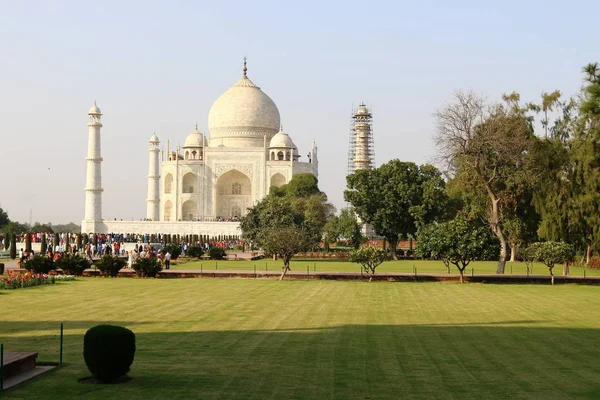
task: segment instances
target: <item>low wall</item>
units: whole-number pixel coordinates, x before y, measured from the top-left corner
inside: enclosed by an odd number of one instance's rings
[[[220,235],[225,236],[241,236],[241,230],[239,226],[239,222],[204,222],[182,221],[114,221],[105,220],[100,222],[91,222],[82,221],[82,233],[96,233],[100,234],[119,233],[142,234],[156,234],[203,235],[216,236]]]

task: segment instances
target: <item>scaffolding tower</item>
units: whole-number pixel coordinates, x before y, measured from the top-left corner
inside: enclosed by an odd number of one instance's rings
[[[348,163],[348,176],[358,170],[375,168],[374,146],[373,133],[373,119],[372,114],[365,104],[361,103],[357,108],[352,110]],[[364,236],[370,240],[375,237],[375,233],[371,225],[362,223],[359,217],[358,220],[362,225],[361,229]]]
[[[348,175],[349,175],[360,169],[370,169],[375,167],[373,132],[373,119],[372,114],[365,104],[361,103],[356,110],[352,112],[348,161]]]

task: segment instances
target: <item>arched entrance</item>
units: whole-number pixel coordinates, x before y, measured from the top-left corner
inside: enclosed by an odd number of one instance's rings
[[[165,202],[164,209],[163,220],[165,221],[169,221],[171,220],[172,208],[172,204],[170,200],[168,200]]]
[[[220,176],[217,181],[216,210],[216,216],[223,218],[231,218],[245,215],[247,209],[252,203],[252,184],[249,178],[244,174],[237,170],[231,170]]]
[[[182,205],[182,217],[181,219],[185,221],[191,221],[196,219],[197,217],[196,212],[197,214],[197,209],[196,204],[195,202],[191,200],[186,200]]]
[[[271,187],[278,187],[283,186],[286,182],[286,180],[284,176],[280,173],[277,173],[273,175],[271,179]]]

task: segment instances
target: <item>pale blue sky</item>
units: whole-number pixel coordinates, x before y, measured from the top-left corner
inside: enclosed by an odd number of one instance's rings
[[[1,177],[0,204],[13,220],[28,221],[31,208],[34,221],[79,222],[83,218],[88,109],[96,99],[104,114],[103,143],[104,217],[129,219],[145,217],[147,142],[154,131],[162,141],[183,142],[196,123],[206,133],[208,112],[213,101],[240,77],[242,56],[248,56],[249,77],[277,103],[286,130],[305,157],[314,138],[320,150],[320,186],[339,209],[343,204],[351,108],[364,100],[374,113],[376,161],[378,165],[394,158],[422,163],[432,160],[435,153],[431,140],[434,128],[433,112],[444,105],[456,88],[471,89],[495,100],[504,92],[519,91],[524,101],[537,101],[541,92],[558,89],[571,96],[581,86],[581,66],[600,59],[597,18],[600,13],[600,1],[524,1],[499,2],[469,1],[382,2],[378,1],[233,1],[229,2],[173,1],[0,1],[0,165]]]

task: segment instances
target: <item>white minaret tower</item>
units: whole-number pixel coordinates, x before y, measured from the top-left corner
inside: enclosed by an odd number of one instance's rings
[[[372,114],[365,104],[361,103],[356,111],[352,115],[353,124],[350,139],[349,169],[348,173],[350,174],[357,170],[374,168],[374,155],[373,146],[372,123]]]
[[[101,152],[101,140],[100,133],[102,125],[101,120],[102,113],[95,103],[88,112],[89,118],[88,126],[89,130],[87,159],[86,157],[87,167],[86,183],[85,192],[86,196],[85,209],[85,218],[82,227],[82,231],[88,233],[97,232],[97,224],[101,223],[102,219],[102,202],[101,165],[102,161]]]
[[[157,136],[154,134],[149,141],[149,159],[148,182],[147,212],[146,218],[153,221],[159,221],[159,201],[160,203],[159,184],[160,175],[159,168],[159,146],[160,142]]]

